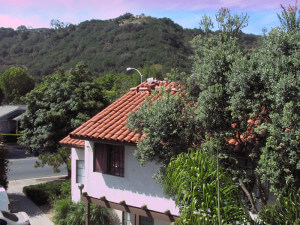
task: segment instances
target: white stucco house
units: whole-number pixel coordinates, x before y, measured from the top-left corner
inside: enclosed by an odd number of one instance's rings
[[[150,162],[142,167],[132,153],[138,148],[136,146],[137,140],[140,136],[129,131],[126,127],[127,118],[130,112],[138,109],[140,105],[144,102],[145,98],[150,95],[152,90],[158,89],[162,86],[169,88],[172,92],[176,92],[175,83],[166,81],[157,81],[149,83],[145,82],[134,88],[131,88],[129,92],[103,110],[69,134],[70,135],[59,142],[62,145],[71,147],[71,159],[72,175],[71,179],[72,197],[72,201],[84,201],[87,205],[87,209],[86,224],[89,224],[89,213],[90,203],[114,209],[123,225],[165,225],[169,224],[177,219],[179,215],[179,210],[172,199],[167,198],[163,192],[163,188],[153,180],[153,175],[160,167],[154,163]]]
[[[0,133],[9,134],[14,133],[18,133],[19,129],[19,123],[21,115],[26,111],[26,105],[3,105],[1,106],[0,107]]]

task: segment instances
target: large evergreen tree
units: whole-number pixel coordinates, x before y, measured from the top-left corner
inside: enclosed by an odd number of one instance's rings
[[[25,71],[27,70],[17,67],[12,67],[8,69],[0,76],[0,89],[2,90],[3,96],[3,102],[7,104],[12,103],[18,103],[16,104],[23,103],[21,97],[23,96],[34,88],[34,81],[32,77]]]
[[[44,81],[33,90],[25,96],[24,100],[27,105],[27,110],[23,115],[21,121],[21,125],[23,136],[19,138],[19,143],[31,151],[37,151],[41,149],[48,153],[55,154],[59,146],[58,142],[74,129],[105,107],[106,103],[102,94],[102,90],[96,82],[92,80],[88,69],[83,65],[79,65],[67,72],[61,69],[57,71],[53,75],[46,77]],[[52,158],[48,156],[49,160]]]

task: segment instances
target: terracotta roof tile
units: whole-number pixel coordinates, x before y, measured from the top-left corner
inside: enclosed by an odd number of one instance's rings
[[[70,138],[69,134],[68,136],[61,140],[59,143],[64,146],[73,147],[83,147],[84,145],[84,140],[74,139]]]
[[[126,124],[129,113],[138,109],[144,101],[147,96],[150,96],[152,90],[159,90],[163,85],[168,90],[172,92],[177,92],[176,88],[180,88],[180,85],[177,85],[173,82],[161,81],[157,81],[150,84],[144,82],[136,87],[130,89],[130,91],[93,117],[70,133],[70,136],[63,139],[60,143],[64,145],[68,145],[75,144],[82,146],[84,145],[84,141],[77,139],[87,139],[104,140],[124,142],[132,143],[136,143],[139,137],[144,138],[144,135],[135,134],[131,132],[127,129]],[[154,100],[160,98],[160,94],[159,94],[152,99]]]

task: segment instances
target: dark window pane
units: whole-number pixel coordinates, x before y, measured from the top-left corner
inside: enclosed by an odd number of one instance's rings
[[[109,173],[113,175],[122,176],[124,176],[124,146],[112,146],[110,152],[109,152],[110,154]]]
[[[103,144],[100,144],[96,143],[95,146],[94,163],[94,171],[105,173],[107,173],[107,145]]]

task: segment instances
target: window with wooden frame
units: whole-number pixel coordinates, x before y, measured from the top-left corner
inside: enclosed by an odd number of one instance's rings
[[[84,183],[84,160],[76,160],[76,183]]]
[[[124,146],[114,145],[109,145],[105,144],[95,143],[94,154],[94,171],[103,173],[113,175],[124,177]]]

